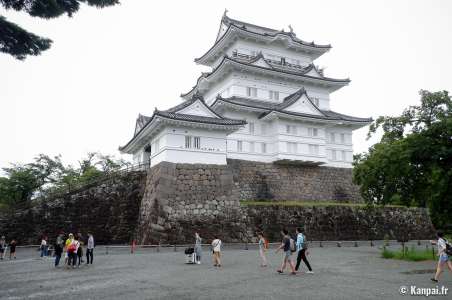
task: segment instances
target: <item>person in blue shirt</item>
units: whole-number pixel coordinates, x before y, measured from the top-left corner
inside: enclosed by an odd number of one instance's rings
[[[305,235],[302,233],[302,229],[297,227],[296,232],[297,235],[296,240],[296,250],[298,254],[297,257],[297,262],[295,268],[296,271],[298,271],[300,265],[301,259],[305,263],[308,269],[307,274],[314,274],[310,265],[306,257],[307,244]]]

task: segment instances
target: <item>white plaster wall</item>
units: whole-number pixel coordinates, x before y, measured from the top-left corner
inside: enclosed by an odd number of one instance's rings
[[[297,91],[302,87],[304,87],[311,98],[319,98],[319,107],[322,109],[328,110],[330,107],[329,103],[330,99],[329,93],[326,89],[311,85],[299,85],[292,82],[287,82],[260,75],[249,74],[233,71],[231,76],[227,76],[228,79],[221,82],[215,86],[215,90],[222,90],[219,86],[224,85],[224,89],[229,88],[229,95],[232,96],[243,97],[247,98],[247,87],[253,87],[257,89],[257,97],[254,99],[265,101],[280,103],[282,102],[284,98]],[[279,101],[269,99],[269,92],[270,90],[279,92]],[[210,98],[211,92],[205,94]],[[219,93],[214,91],[215,96]]]
[[[207,129],[199,129],[188,127],[172,126],[168,125],[159,136],[160,138],[160,150],[157,152],[153,152],[151,156],[151,167],[162,161],[167,161],[177,163],[198,163],[221,164],[226,164],[226,132]],[[194,143],[193,138],[196,137],[200,137],[200,149],[190,148],[189,149],[185,148],[185,136],[192,136],[192,143]]]

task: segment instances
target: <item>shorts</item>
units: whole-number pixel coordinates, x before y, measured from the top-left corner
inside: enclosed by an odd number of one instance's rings
[[[284,252],[285,254],[285,258],[290,258],[292,254],[293,253],[289,250]]]
[[[447,254],[441,254],[439,257],[439,262],[442,263],[446,262],[450,259],[449,258]]]

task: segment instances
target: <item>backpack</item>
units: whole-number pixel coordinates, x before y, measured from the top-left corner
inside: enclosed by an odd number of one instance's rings
[[[291,252],[295,252],[296,251],[295,242],[291,237],[290,240],[290,250]]]
[[[452,256],[452,248],[451,244],[447,241],[444,242],[446,242],[445,245],[446,243],[446,248],[445,252],[448,256]]]

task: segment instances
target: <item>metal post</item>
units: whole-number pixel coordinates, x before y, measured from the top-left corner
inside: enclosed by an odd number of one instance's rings
[[[356,240],[354,243],[354,247],[358,247],[358,242]]]
[[[160,252],[160,243],[159,241],[157,248],[157,252]]]
[[[174,252],[177,252],[177,247],[175,243],[174,248]]]
[[[319,246],[319,247],[323,247],[322,241],[320,241]]]
[[[341,242],[337,242],[337,247],[341,247]]]
[[[371,239],[370,244],[370,246],[373,247],[374,245],[373,241]]]
[[[106,252],[106,256],[108,253],[108,246],[105,246]]]
[[[249,250],[248,247],[248,242],[246,242],[245,245],[245,250]]]

